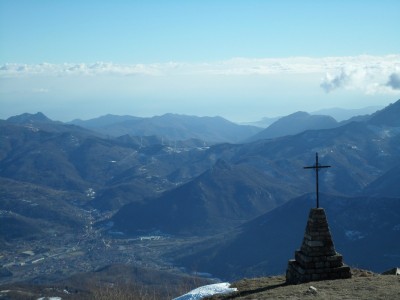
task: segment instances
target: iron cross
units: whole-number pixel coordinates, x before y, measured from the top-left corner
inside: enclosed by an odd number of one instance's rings
[[[318,175],[319,169],[324,168],[328,168],[332,166],[325,165],[327,166],[320,165],[318,161],[318,153],[316,153],[316,161],[315,165],[311,166],[307,166],[303,168],[306,169],[315,169],[316,175],[316,200],[317,208],[319,208],[319,182]]]

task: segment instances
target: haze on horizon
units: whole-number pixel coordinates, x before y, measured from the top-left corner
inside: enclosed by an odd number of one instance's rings
[[[226,1],[154,1],[37,1],[7,0],[0,3],[0,119],[26,112],[34,113],[40,111],[55,120],[68,121],[76,118],[87,119],[110,113],[120,115],[149,116],[173,113],[203,116],[219,115],[233,121],[254,121],[266,117],[286,115],[299,110],[310,111],[333,107],[356,108],[371,106],[384,106],[400,98],[400,41],[398,37],[400,2],[394,0],[372,1],[337,1],[330,3],[318,1]]]

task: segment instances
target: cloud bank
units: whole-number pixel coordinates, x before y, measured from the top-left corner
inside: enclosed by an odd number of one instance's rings
[[[285,73],[324,73],[331,74],[343,68],[357,70],[363,69],[369,72],[376,71],[383,71],[389,69],[400,69],[400,55],[376,56],[365,56],[343,57],[327,57],[323,58],[301,57],[275,58],[260,58],[256,59],[248,58],[235,58],[223,61],[199,63],[192,63],[176,62],[145,64],[118,64],[106,62],[99,62],[91,64],[83,63],[73,64],[75,63],[53,64],[48,63],[34,64],[5,64],[0,67],[0,76],[43,75],[49,76],[72,75],[145,75],[158,76],[162,75],[185,74],[240,75],[263,75]]]
[[[71,77],[86,76],[90,77],[109,76],[113,77],[120,76],[126,77],[131,76],[156,77],[169,76],[184,76],[190,80],[190,76],[261,76],[293,74],[317,74],[321,80],[319,85],[327,94],[341,89],[361,91],[366,94],[397,93],[400,89],[400,55],[375,56],[327,57],[320,58],[306,57],[271,58],[235,58],[223,61],[199,63],[174,62],[146,64],[120,64],[101,62],[91,64],[83,63],[76,64],[72,63],[54,64],[47,63],[37,64],[5,64],[0,67],[0,78],[37,77]]]

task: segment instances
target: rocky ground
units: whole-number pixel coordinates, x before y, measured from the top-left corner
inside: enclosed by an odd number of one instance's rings
[[[238,288],[238,292],[228,295],[214,296],[206,299],[220,300],[223,299],[289,299],[293,300],[300,299],[393,299],[400,299],[400,276],[392,275],[379,275],[368,271],[358,270],[352,270],[353,275],[351,279],[333,280],[313,282],[295,285],[285,285],[285,276],[280,276],[251,279],[244,279],[234,283],[230,286]]]

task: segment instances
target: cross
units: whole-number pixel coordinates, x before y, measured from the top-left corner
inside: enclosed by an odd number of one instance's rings
[[[316,200],[317,208],[319,208],[319,182],[318,175],[319,169],[324,168],[328,168],[332,166],[325,165],[327,166],[320,165],[318,161],[318,153],[316,153],[316,161],[315,165],[311,166],[307,166],[303,168],[306,169],[315,169],[316,175]]]

